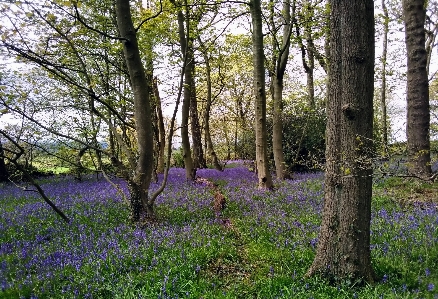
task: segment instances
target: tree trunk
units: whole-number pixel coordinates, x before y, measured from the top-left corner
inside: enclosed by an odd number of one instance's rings
[[[253,29],[252,35],[253,47],[254,81],[255,107],[256,145],[256,159],[259,189],[271,189],[273,186],[272,178],[269,169],[269,165],[267,153],[267,136],[266,113],[266,102],[265,79],[264,54],[263,41],[262,21],[261,4],[260,0],[250,0],[250,6]]]
[[[191,132],[193,148],[193,165],[194,169],[201,168],[207,168],[206,163],[203,152],[202,144],[201,131],[201,127],[199,121],[196,93],[196,89],[194,77],[195,75],[195,62],[193,46],[193,39],[189,37],[188,42],[189,40],[187,51],[188,58],[189,63],[186,67],[191,70],[189,70],[191,75],[190,82],[186,82],[190,88],[190,116]]]
[[[184,73],[184,87],[182,108],[181,131],[181,139],[183,151],[183,156],[186,173],[186,180],[194,180],[196,175],[196,169],[194,165],[191,153],[190,141],[189,136],[189,119],[190,113],[191,91],[192,84],[193,78],[192,70],[193,58],[193,53],[190,53],[190,48],[187,47],[187,41],[186,34],[184,28],[184,22],[185,18],[183,13],[179,10],[178,15],[179,35],[182,53],[186,62],[186,67]],[[187,32],[190,31],[186,28]],[[189,23],[187,20],[187,24]]]
[[[308,94],[308,104],[310,108],[315,109],[315,94],[314,73],[314,55],[312,51],[308,49],[307,53],[308,57],[308,68],[306,71],[306,76],[307,80],[306,83]],[[307,40],[309,48],[311,48],[310,46],[311,42],[313,45],[313,40],[310,38],[311,39]]]
[[[383,20],[383,24],[384,26],[383,31],[382,60],[382,76],[381,99],[381,103],[380,103],[382,115],[382,122],[383,152],[383,156],[386,157],[388,156],[388,133],[387,122],[386,89],[386,76],[387,54],[388,41],[389,25],[389,19],[388,10],[385,3],[386,0],[382,0]]]
[[[316,48],[313,41],[312,30],[312,21],[311,17],[313,14],[310,1],[307,0],[305,3],[306,15],[308,16],[306,24],[304,29],[304,33],[307,44],[308,68],[306,68],[307,85],[308,95],[308,102],[309,106],[313,109],[315,108],[315,93],[314,80],[315,58],[315,52]]]
[[[327,110],[325,196],[322,223],[315,258],[306,276],[319,274],[332,281],[347,279],[359,282],[374,282],[374,272],[371,265],[370,248],[370,230],[372,183],[372,161],[373,103],[374,57],[374,8],[372,0],[329,0],[331,8],[330,29],[331,34],[330,47],[329,88]]]
[[[283,35],[281,44],[278,43],[277,38],[273,38],[273,65],[275,68],[272,74],[272,82],[273,116],[273,135],[272,139],[273,145],[273,152],[277,179],[283,180],[285,179],[289,179],[290,177],[285,160],[283,150],[283,120],[283,100],[282,96],[283,92],[283,80],[289,54],[291,30],[290,0],[285,0],[283,3],[283,17],[285,24],[283,28]],[[274,12],[274,2],[271,5],[271,20],[272,26],[275,26],[273,18]]]
[[[157,79],[155,78],[153,82],[154,95],[156,102],[157,127],[158,127],[159,132],[158,149],[158,156],[157,173],[162,173],[164,172],[165,150],[165,130],[164,121],[161,104],[161,100],[159,92],[157,83]]]
[[[5,164],[4,157],[4,152],[1,141],[0,139],[0,182],[8,181],[8,179],[9,175]]]
[[[216,169],[221,171],[222,169],[221,165],[220,165],[216,154],[213,147],[213,143],[211,138],[209,122],[210,120],[210,113],[212,102],[212,91],[211,74],[211,70],[209,58],[207,53],[203,52],[204,59],[206,67],[206,74],[207,92],[206,105],[204,113],[204,125],[205,135],[207,146],[207,151],[211,158],[214,166]]]
[[[429,177],[431,173],[430,142],[429,131],[430,123],[429,100],[429,90],[427,73],[426,69],[427,61],[427,55],[425,47],[425,31],[424,27],[425,19],[425,0],[403,0],[403,11],[405,27],[405,37],[407,53],[407,144],[409,161],[408,166],[408,171],[412,174],[422,177]]]
[[[135,29],[133,25],[130,9],[129,0],[116,0],[116,11],[118,28],[123,41],[124,56],[129,73],[131,86],[134,96],[134,115],[136,127],[138,150],[138,159],[136,168],[132,179],[128,181],[130,192],[130,197],[132,217],[133,221],[138,221],[142,212],[147,210],[148,216],[153,217],[153,203],[149,202],[148,194],[150,185],[153,165],[153,137],[151,117],[150,92],[145,72],[140,55]]]
[[[293,12],[293,22],[295,25],[296,31],[296,35],[300,49],[302,62],[306,75],[306,85],[308,93],[307,101],[309,107],[313,109],[315,108],[314,91],[314,67],[315,53],[314,53],[316,49],[313,42],[312,32],[311,28],[312,24],[311,25],[312,19],[309,17],[312,13],[309,1],[306,0],[302,5],[303,6],[304,29],[304,36],[302,36],[300,32],[300,28],[303,27],[298,21],[296,15],[296,6],[294,2],[292,6]],[[307,50],[304,44],[303,40],[307,40]]]

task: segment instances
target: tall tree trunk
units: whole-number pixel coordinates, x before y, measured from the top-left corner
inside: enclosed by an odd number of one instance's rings
[[[304,36],[306,40],[307,44],[308,69],[306,69],[307,84],[308,96],[308,103],[310,108],[315,108],[315,93],[314,80],[315,58],[315,52],[316,48],[313,41],[313,36],[312,31],[313,21],[312,17],[314,14],[311,1],[306,0],[304,4],[305,13],[306,17],[306,23],[304,27]]]
[[[150,94],[149,85],[147,81],[145,72],[140,55],[135,28],[134,28],[131,14],[129,0],[116,0],[116,11],[118,28],[123,41],[124,56],[129,73],[131,86],[134,97],[134,113],[136,128],[138,148],[138,159],[134,175],[129,182],[131,208],[133,221],[138,221],[142,212],[146,210],[148,216],[154,217],[153,203],[148,201],[148,195],[151,179],[153,163],[153,138],[151,116]]]
[[[374,61],[374,6],[372,0],[330,0],[331,11],[330,26],[331,37],[330,42],[329,87],[327,110],[325,194],[323,216],[315,258],[306,275],[320,274],[331,280],[348,279],[374,282],[374,272],[371,265],[370,246],[370,230],[372,183],[372,162],[373,102]]]
[[[388,41],[389,25],[389,19],[388,10],[385,3],[386,0],[382,0],[383,20],[383,26],[384,24],[383,33],[382,56],[382,76],[381,99],[381,103],[380,103],[382,115],[382,126],[383,148],[383,156],[386,157],[388,156],[388,139],[387,116],[386,93],[386,76],[387,54]]]
[[[191,78],[190,85],[190,116],[191,132],[193,148],[193,166],[195,169],[200,168],[207,168],[205,158],[203,153],[201,133],[201,127],[199,121],[198,109],[197,104],[196,89],[194,77],[195,77],[195,60],[193,46],[193,38],[188,38],[187,53],[188,57],[187,58],[190,62],[187,66],[190,70]]]
[[[8,180],[9,175],[5,164],[4,157],[4,152],[1,141],[0,139],[0,182],[3,182]]]
[[[155,98],[156,103],[155,108],[156,106],[157,124],[159,137],[158,135],[158,156],[157,173],[163,173],[164,171],[165,157],[164,152],[165,154],[165,130],[164,121],[161,104],[161,100],[159,92],[157,82],[157,81],[156,77],[153,81],[154,98]]]
[[[314,109],[315,107],[315,93],[314,74],[314,70],[315,66],[314,63],[315,59],[314,58],[314,54],[312,50],[308,50],[307,52],[308,58],[308,68],[306,71],[306,85],[308,93],[308,104],[310,108]],[[313,44],[313,40],[310,34],[308,35],[311,37],[308,37],[307,42],[309,49],[314,48]]]
[[[206,75],[207,91],[206,106],[204,112],[204,125],[205,135],[207,146],[207,151],[211,158],[214,166],[218,170],[223,170],[218,160],[216,153],[215,153],[211,136],[209,123],[210,119],[210,114],[212,102],[212,90],[211,75],[211,71],[210,60],[207,53],[203,52],[204,59],[206,67]]]
[[[262,24],[261,1],[259,0],[250,0],[250,7],[253,29],[252,35],[253,49],[254,78],[255,108],[256,144],[256,159],[258,179],[259,188],[264,189],[271,189],[273,186],[272,178],[269,169],[269,164],[267,152],[267,135],[266,112],[266,101],[265,78],[264,56]]]
[[[429,100],[429,87],[426,67],[427,65],[427,55],[425,47],[425,31],[424,27],[425,19],[425,0],[403,0],[403,11],[405,27],[405,37],[407,53],[407,144],[409,160],[408,167],[408,171],[412,174],[422,177],[429,177],[431,173],[430,142],[429,131],[430,123]]]
[[[299,29],[303,26],[298,23],[296,15],[296,6],[294,1],[292,6],[293,14],[293,21],[295,25],[296,31],[296,35],[301,52],[302,63],[306,74],[306,85],[308,93],[307,101],[310,108],[315,108],[314,89],[314,73],[315,47],[313,41],[311,26],[311,19],[308,17],[312,14],[309,1],[306,0],[303,4],[303,14],[305,15],[304,26],[304,33],[302,37]],[[307,50],[304,44],[303,40],[307,40]]]
[[[190,109],[191,95],[193,76],[192,71],[193,57],[193,53],[190,53],[191,48],[188,48],[186,35],[184,27],[185,19],[184,14],[179,10],[178,15],[179,35],[182,53],[186,62],[186,67],[184,73],[184,87],[182,108],[181,133],[181,137],[183,152],[183,156],[185,167],[187,180],[194,180],[196,175],[196,169],[194,165],[191,153],[190,141],[189,136],[189,123]],[[189,28],[186,28],[187,32],[189,32]],[[187,26],[189,23],[187,21]]]
[[[283,92],[283,80],[289,54],[291,30],[290,0],[284,0],[283,5],[283,17],[285,24],[283,28],[282,44],[278,43],[277,38],[273,37],[273,65],[275,68],[272,74],[272,80],[273,116],[273,136],[272,140],[273,144],[273,152],[277,178],[281,180],[288,179],[290,177],[285,160],[283,150],[283,100],[282,96]],[[271,20],[272,26],[275,26],[273,18],[274,14],[274,4],[272,1],[271,6]]]

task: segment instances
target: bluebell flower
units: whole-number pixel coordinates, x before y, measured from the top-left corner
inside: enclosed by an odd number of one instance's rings
[[[427,278],[430,274],[430,271],[427,267],[425,270],[425,275]]]

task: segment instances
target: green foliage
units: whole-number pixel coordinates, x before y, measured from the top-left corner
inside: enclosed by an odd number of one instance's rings
[[[242,133],[240,137],[237,141],[235,151],[238,158],[245,160],[255,160],[255,132],[253,129],[252,131],[247,131]]]
[[[321,169],[324,161],[325,147],[325,135],[326,117],[324,108],[311,109],[302,101],[298,101],[288,105],[285,109],[285,114],[283,118],[283,146],[285,157],[285,161],[291,171],[302,171],[314,169]],[[272,149],[272,134],[268,138],[268,143]],[[272,126],[272,120],[269,120],[268,128]],[[272,130],[268,130],[270,133]]]
[[[173,150],[171,156],[171,166],[180,168],[184,168],[184,157],[183,148],[181,147],[177,149],[175,149]]]

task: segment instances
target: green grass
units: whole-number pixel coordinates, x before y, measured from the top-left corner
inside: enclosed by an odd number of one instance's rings
[[[373,267],[381,279],[374,284],[359,288],[346,281],[339,286],[331,285],[317,277],[303,278],[315,255],[315,249],[311,242],[318,236],[322,195],[322,182],[320,178],[292,182],[278,183],[276,191],[269,193],[257,192],[251,179],[237,186],[230,186],[234,182],[225,176],[211,179],[218,183],[228,202],[223,217],[230,221],[231,226],[225,226],[215,221],[213,212],[207,203],[212,195],[202,186],[178,182],[170,184],[157,206],[158,222],[141,227],[128,223],[128,210],[120,200],[114,200],[116,194],[103,182],[68,183],[61,180],[45,187],[54,199],[74,221],[71,225],[65,225],[32,193],[0,194],[0,298],[102,298],[342,298],[438,298],[438,211],[425,204],[402,203],[390,195],[396,192],[401,195],[409,193],[413,183],[390,179],[375,185],[371,241]],[[82,261],[77,264],[73,262],[76,257]],[[5,246],[12,243],[17,246],[13,248]],[[1,287],[6,279],[9,285]],[[426,185],[421,188],[436,188]]]

